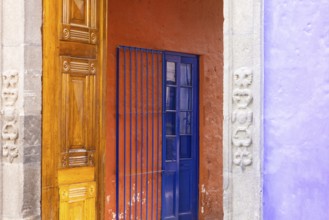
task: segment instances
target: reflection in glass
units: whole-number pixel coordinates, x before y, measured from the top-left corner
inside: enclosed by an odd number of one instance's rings
[[[181,88],[180,91],[180,109],[183,110],[192,110],[192,89],[190,88]]]
[[[176,120],[175,119],[176,115],[177,114],[169,112],[171,113],[166,113],[166,134],[169,135],[174,135],[176,134],[175,129],[175,124]]]
[[[169,110],[175,110],[176,108],[176,88],[172,87],[167,87],[166,90],[166,109]]]
[[[167,69],[166,76],[166,80],[168,85],[172,85],[176,84],[176,66],[174,62],[167,62],[166,65],[166,71]]]
[[[191,86],[192,85],[191,70],[191,64],[181,64],[180,69],[181,70],[180,77],[180,84],[183,85]]]
[[[176,160],[177,155],[176,148],[175,138],[170,137],[169,139],[167,136],[166,141],[166,160]]]
[[[191,158],[191,136],[189,135],[183,135],[185,136],[180,136],[180,158]]]
[[[180,134],[191,134],[191,112],[180,112]]]

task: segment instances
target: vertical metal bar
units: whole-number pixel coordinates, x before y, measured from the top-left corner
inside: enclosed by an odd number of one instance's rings
[[[179,186],[180,164],[180,123],[179,119],[180,109],[180,88],[181,90],[180,77],[181,72],[180,70],[181,60],[180,58],[178,62],[176,62],[176,67],[175,71],[176,75],[176,82],[177,86],[176,93],[176,117],[175,115],[176,121],[176,129],[175,127],[176,133],[176,159],[176,206],[176,215],[178,215],[179,211],[179,201],[180,197],[179,190]]]
[[[165,145],[165,134],[166,130],[165,123],[166,118],[164,117],[166,116],[165,113],[166,111],[165,106],[165,92],[163,91],[166,91],[166,73],[165,69],[166,63],[166,58],[165,54],[162,54],[162,73],[161,75],[163,83],[162,84],[162,103],[163,103],[161,108],[162,110],[162,132],[162,159],[162,170],[164,170],[165,172],[166,167],[165,160],[166,156]],[[160,194],[162,195],[161,200],[162,204],[164,204],[164,198],[162,193]],[[164,183],[162,180],[161,186],[164,187]],[[164,212],[164,209],[162,209],[162,216]]]
[[[116,82],[117,83],[116,90],[116,220],[119,220],[119,129],[119,103],[120,95],[119,91],[120,91],[119,85],[120,85],[119,81],[120,63],[120,48],[117,48],[117,58],[116,63],[117,61],[117,67],[116,71],[117,75]]]
[[[126,48],[122,49],[124,50],[124,213],[124,220],[126,219],[126,214],[125,216],[126,208]]]
[[[146,104],[147,108],[146,115],[146,140],[147,138],[146,147],[146,168],[147,166],[146,173],[146,220],[148,220],[148,156],[149,158],[148,151],[148,144],[149,140],[148,135],[149,134],[148,127],[149,127],[148,124],[149,115],[148,112],[149,108],[148,97],[148,91],[149,87],[148,82],[148,64],[149,66],[148,59],[148,51],[146,51],[146,92],[147,90],[146,97]]]
[[[135,220],[137,220],[137,204],[138,186],[138,58],[137,60],[138,54],[138,49],[136,49],[135,52],[135,82],[136,86],[135,91],[135,98],[136,106],[135,104],[136,110],[136,119],[135,121],[136,125],[135,129],[136,135],[135,139],[136,143],[135,154],[135,171],[136,175],[135,184],[136,185],[135,190],[136,188],[135,197],[135,204],[136,202],[135,209]]]
[[[157,112],[158,110],[157,117],[158,117],[157,120],[157,171],[159,172],[159,146],[160,142],[159,143],[160,130],[159,125],[160,127],[160,121],[161,113],[160,115],[161,110],[160,108],[160,104],[159,104],[161,99],[160,92],[161,87],[160,83],[159,70],[159,66],[160,62],[159,59],[160,55],[159,57],[160,52],[157,55]],[[158,184],[159,173],[158,173],[157,172],[156,185],[157,190],[156,193],[156,205],[157,203],[156,212],[156,219],[159,219],[158,212],[159,205],[158,200],[159,202],[158,197],[159,187],[158,189],[159,182]]]
[[[153,211],[154,211],[154,176],[154,53],[152,50],[152,197],[151,201],[152,201],[151,215],[151,219],[153,220],[154,215]]]
[[[143,94],[143,65],[144,67],[143,60],[143,50],[141,50],[141,87],[141,129],[142,127],[141,132],[141,203],[140,201],[141,209],[141,218],[139,219],[143,219],[143,198],[142,199],[143,195],[143,159],[144,141],[144,116],[143,118],[144,112]]]
[[[129,76],[130,84],[130,93],[129,97],[130,105],[130,132],[129,130],[130,136],[130,194],[129,207],[130,205],[129,212],[129,219],[131,219],[132,214],[132,48],[129,48],[129,53],[130,59],[129,64],[130,78]]]

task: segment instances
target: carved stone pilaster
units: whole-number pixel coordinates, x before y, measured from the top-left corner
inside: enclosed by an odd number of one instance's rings
[[[23,0],[17,0],[13,1],[1,1],[0,6],[1,33],[0,64],[0,92],[1,96],[0,103],[1,156],[0,185],[0,209],[2,209],[0,215],[0,220],[18,219],[40,219],[40,206],[41,174],[40,170],[41,138],[41,91],[42,49],[41,41],[42,37],[40,30],[42,23],[42,0],[31,1],[27,2]]]
[[[2,99],[2,108],[1,112],[3,117],[2,135],[1,133],[2,141],[2,156],[8,158],[9,162],[13,162],[14,158],[18,157],[18,149],[17,142],[19,134],[18,121],[18,115],[17,111],[16,104],[18,97],[18,88],[19,76],[18,71],[12,70],[3,73],[2,78],[2,89],[1,93]]]
[[[252,144],[253,122],[253,111],[252,106],[253,98],[252,89],[253,75],[251,70],[247,67],[242,67],[235,71],[233,75],[233,87],[232,102],[233,100],[232,109],[232,116],[231,125],[232,129],[233,159],[233,163],[243,169],[247,166],[250,166],[252,163],[252,159],[251,148]]]
[[[263,20],[262,11],[263,0],[224,0],[224,15],[225,19],[224,26],[224,116],[223,141],[224,193],[224,220],[231,220],[239,219],[248,220],[256,220],[261,219],[262,213],[262,197],[261,172],[262,150],[262,50],[262,34]]]

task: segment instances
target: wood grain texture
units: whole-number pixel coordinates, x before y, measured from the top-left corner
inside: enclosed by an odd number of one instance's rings
[[[106,24],[107,4],[105,0],[63,0],[57,1],[43,0],[43,97],[42,142],[42,219],[52,220],[63,219],[103,219],[104,205],[104,146],[105,142],[103,97],[105,92],[104,75],[106,51]],[[66,36],[65,27],[69,30],[69,37]]]
[[[65,185],[72,184],[78,182],[90,182],[94,180],[95,172],[95,171],[94,167],[81,167],[77,168],[74,168],[62,169],[58,171],[58,184],[61,185]]]

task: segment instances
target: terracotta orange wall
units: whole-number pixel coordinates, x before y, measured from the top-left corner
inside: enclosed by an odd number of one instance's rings
[[[106,172],[106,202],[105,213],[106,219],[112,219],[115,208],[115,173],[116,169],[115,160],[115,141],[116,91],[116,47],[120,45],[165,50],[200,55],[200,174],[199,187],[200,191],[199,200],[199,219],[222,219],[222,117],[222,104],[223,98],[222,94],[223,64],[223,39],[222,35],[223,19],[223,5],[222,0],[167,0],[163,1],[149,0],[109,0],[108,29],[108,46],[107,101]],[[205,188],[205,193],[201,189],[203,184]],[[204,207],[204,213],[201,213],[201,207]]]

